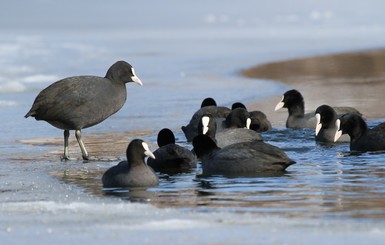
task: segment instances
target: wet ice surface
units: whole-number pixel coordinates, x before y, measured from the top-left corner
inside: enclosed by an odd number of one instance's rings
[[[112,18],[84,18],[111,11],[110,6],[92,5],[91,12],[76,12],[69,22],[67,15],[74,7],[73,2],[58,5],[51,11],[52,6],[39,1],[28,1],[21,11],[26,18],[12,19],[15,1],[0,9],[2,18],[0,44],[0,109],[2,113],[0,147],[0,237],[3,244],[22,244],[37,240],[40,244],[82,242],[100,244],[110,242],[194,244],[203,243],[251,244],[260,241],[270,244],[318,244],[333,243],[382,244],[385,235],[384,180],[383,154],[350,155],[347,145],[327,146],[318,145],[313,141],[313,131],[277,129],[263,135],[267,141],[284,149],[297,163],[281,176],[201,177],[199,168],[191,172],[172,176],[160,175],[160,186],[143,191],[107,190],[102,189],[100,178],[103,172],[124,157],[124,150],[112,156],[106,152],[107,160],[84,163],[80,161],[60,162],[62,132],[45,123],[23,118],[38,92],[53,81],[67,76],[87,74],[104,75],[108,67],[118,59],[125,59],[133,65],[144,86],[127,85],[128,99],[123,109],[101,124],[84,131],[84,141],[95,135],[108,140],[104,134],[125,135],[116,142],[122,149],[126,147],[125,141],[139,136],[150,142],[153,150],[157,131],[163,127],[169,127],[177,133],[179,143],[189,147],[180,131],[180,126],[186,124],[204,97],[213,96],[219,104],[229,106],[233,101],[252,102],[273,94],[281,94],[287,87],[268,81],[247,79],[236,76],[239,70],[268,61],[366,48],[382,47],[384,42],[383,3],[369,5],[360,1],[350,1],[351,5],[341,4],[332,1],[316,6],[309,5],[307,1],[297,0],[288,7],[273,1],[260,8],[252,1],[246,1],[242,5],[225,1],[185,5],[176,1],[171,1],[173,8],[160,9],[157,2],[147,3],[123,3]],[[42,9],[42,13],[31,11],[22,11]],[[36,143],[24,143],[29,140]]]

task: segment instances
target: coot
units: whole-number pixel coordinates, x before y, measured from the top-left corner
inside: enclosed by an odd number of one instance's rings
[[[249,111],[249,115],[251,120],[250,129],[255,131],[258,132],[264,132],[272,129],[271,123],[270,122],[267,118],[266,114],[265,114],[261,111],[255,110],[257,111]],[[239,102],[236,102],[232,104],[232,108],[231,109],[233,110],[237,108],[242,108],[247,109],[245,105],[243,103]]]
[[[334,142],[334,137],[337,130],[336,123],[337,118],[338,120],[338,116],[337,114],[333,108],[327,105],[321,105],[316,109],[315,114],[316,120],[317,120],[315,132],[315,139],[317,142],[330,143]],[[350,141],[350,137],[346,134],[338,139],[338,142],[348,142]]]
[[[281,101],[276,105],[275,110],[276,111],[282,108],[287,108],[289,113],[288,117],[286,121],[286,127],[289,128],[299,129],[300,128],[310,128],[315,129],[317,122],[315,116],[315,112],[313,111],[305,114],[305,105],[304,100],[302,94],[297,90],[293,89],[284,93]],[[351,107],[333,107],[337,114],[352,113],[359,113],[355,108]]]
[[[211,115],[207,114],[202,116],[198,128],[198,133],[207,135],[213,139],[219,147],[223,147],[232,144],[241,142],[258,141],[262,141],[263,139],[260,134],[254,131],[247,128],[246,121],[243,128],[231,128],[225,129],[219,132],[216,132],[217,126],[216,121]],[[228,115],[231,116],[231,113]]]
[[[184,126],[181,127],[182,131],[183,131],[188,142],[192,141],[194,137],[198,135],[198,125],[199,121],[204,114],[211,114],[214,118],[218,119],[218,124],[221,125],[223,120],[231,111],[229,108],[221,106],[211,105],[201,107],[198,111],[196,111],[190,120],[188,125]],[[203,102],[202,100],[202,104],[204,104]]]
[[[110,168],[103,174],[102,179],[103,187],[107,188],[126,187],[150,187],[158,185],[159,181],[158,178],[152,169],[144,163],[144,158],[147,156],[151,158],[155,158],[154,154],[150,150],[147,144],[143,140],[137,139],[133,139],[129,144],[126,152],[127,160],[121,162],[117,165]]]
[[[352,113],[348,113],[341,116],[336,122],[337,129],[334,140],[337,141],[340,136],[347,133],[350,137],[350,150],[353,151],[365,152],[370,151],[385,151],[385,123],[380,124],[371,129],[369,129],[366,123],[361,116]]]
[[[88,153],[81,138],[81,129],[96,125],[118,111],[125,103],[127,94],[125,84],[129,82],[134,82],[142,86],[142,82],[135,74],[133,67],[125,61],[118,61],[109,68],[105,77],[91,76],[76,76],[63,79],[52,84],[40,92],[36,98],[30,110],[25,116],[26,118],[30,116],[35,117],[36,120],[43,120],[60,129],[64,129],[64,159],[69,160],[68,146],[69,130],[75,130],[75,135],[81,149],[83,159],[87,160],[89,157]]]
[[[236,143],[222,148],[219,148],[215,142],[207,135],[199,135],[193,139],[194,150],[202,164],[203,175],[220,174],[246,174],[268,172],[277,172],[284,171],[289,166],[295,163],[279,148],[269,144],[260,141]]]
[[[159,148],[154,151],[155,159],[149,158],[148,157],[147,164],[157,172],[174,173],[190,171],[191,169],[196,167],[196,156],[189,150],[175,143],[175,137],[172,131],[167,128],[163,128],[158,134],[157,141]]]

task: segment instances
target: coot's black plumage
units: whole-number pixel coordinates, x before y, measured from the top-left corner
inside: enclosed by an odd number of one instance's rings
[[[148,145],[143,141],[139,139],[133,139],[129,144],[126,152],[127,160],[121,162],[117,165],[110,168],[104,173],[102,177],[103,187],[107,188],[124,187],[134,188],[135,187],[150,187],[158,185],[159,181],[158,178],[151,167],[147,166],[143,159],[147,156],[151,158],[155,158],[154,154],[150,151]]]
[[[249,115],[251,120],[250,129],[255,131],[258,132],[264,132],[272,129],[272,126],[266,115],[261,111],[249,111]],[[237,108],[242,108],[247,109],[245,105],[242,103],[240,102],[236,102],[232,104],[232,108],[231,109],[233,110]]]
[[[212,98],[210,97],[208,97],[204,99],[201,104],[201,108],[208,106],[217,106],[217,105],[216,101]]]
[[[251,122],[251,121],[249,112],[245,109],[240,107],[234,109],[228,114],[223,122],[223,128],[248,128],[249,130]]]
[[[289,115],[286,121],[286,128],[315,128],[316,124],[316,119],[315,121],[314,113],[309,113],[305,114],[305,106],[303,97],[299,91],[293,89],[286,92],[284,94],[281,101],[276,105],[275,110],[276,111],[282,108],[287,108]]]
[[[157,141],[159,148],[154,151],[155,159],[148,158],[147,163],[148,165],[158,172],[173,173],[183,172],[188,171],[196,167],[197,160],[195,155],[189,150],[175,143],[175,137],[172,131],[167,128],[163,128],[165,129],[160,130],[158,134]]]
[[[385,123],[382,123],[376,126],[371,129],[369,129],[365,121],[358,114],[349,113],[341,116],[336,122],[337,127],[337,131],[335,135],[335,142],[342,134],[348,134],[350,137],[350,150],[353,151],[365,152],[370,151],[385,151]]]
[[[267,118],[266,114],[265,114],[261,111],[251,111],[249,112],[251,120],[250,129],[255,131],[258,132],[263,132],[268,131],[272,129],[272,126],[270,122]]]
[[[64,129],[64,159],[69,159],[68,148],[68,139],[70,130],[75,130],[76,137],[82,152],[83,159],[87,160],[89,157],[81,137],[81,129],[96,125],[118,111],[125,103],[127,94],[125,83],[132,82],[142,85],[141,81],[136,75],[131,65],[124,61],[118,61],[109,68],[105,77],[91,76],[76,76],[63,79],[52,84],[40,92],[36,98],[30,110],[25,116],[26,118],[30,116],[35,117],[36,120],[43,120],[60,129]]]
[[[191,142],[192,141],[194,137],[198,135],[198,125],[199,121],[204,114],[211,114],[214,118],[218,119],[219,123],[217,124],[221,124],[223,119],[232,111],[229,108],[221,106],[211,105],[204,105],[203,100],[202,104],[205,106],[201,107],[198,111],[196,111],[190,120],[188,125],[180,127],[184,133],[187,140],[187,141]]]
[[[289,166],[295,163],[279,148],[269,144],[260,141],[250,142],[243,142],[234,144],[221,148],[219,148],[213,140],[208,135],[198,135],[193,141],[194,150],[202,164],[203,175],[220,174],[245,174],[269,172],[275,172],[284,171]]]

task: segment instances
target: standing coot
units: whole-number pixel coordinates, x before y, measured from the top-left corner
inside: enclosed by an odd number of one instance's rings
[[[99,123],[118,111],[124,104],[126,100],[127,93],[125,84],[129,82],[134,82],[142,86],[142,82],[135,74],[133,67],[125,61],[118,61],[109,68],[104,78],[96,76],[76,76],[63,79],[52,84],[40,92],[36,98],[30,110],[25,116],[26,118],[30,116],[35,117],[36,120],[43,120],[60,129],[64,129],[64,159],[69,159],[68,146],[69,130],[75,130],[75,135],[81,149],[83,159],[87,161],[89,157],[81,137],[81,129],[90,127]]]
[[[150,151],[148,145],[143,141],[139,139],[133,139],[129,144],[126,152],[127,160],[121,162],[117,165],[110,168],[104,173],[102,177],[103,187],[107,188],[124,187],[150,187],[158,185],[159,181],[158,178],[152,169],[144,163],[144,158],[147,156],[151,158],[155,158],[154,154]]]

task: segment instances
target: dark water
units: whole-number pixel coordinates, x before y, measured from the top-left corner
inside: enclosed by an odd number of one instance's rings
[[[289,167],[285,173],[275,175],[243,176],[200,176],[200,166],[188,173],[182,173],[173,175],[159,174],[160,180],[159,186],[145,190],[103,189],[101,185],[101,176],[106,169],[106,164],[91,163],[82,165],[71,164],[71,168],[52,173],[57,177],[67,183],[78,185],[86,192],[99,196],[113,196],[117,198],[132,202],[150,203],[158,207],[173,207],[183,209],[199,210],[205,212],[223,210],[235,212],[249,212],[261,214],[271,214],[288,217],[300,217],[305,218],[376,220],[385,218],[385,173],[384,154],[378,153],[366,153],[358,154],[350,153],[348,144],[322,145],[315,142],[313,130],[274,129],[263,134],[266,141],[283,149],[297,163]],[[189,144],[179,141],[180,144],[192,148]],[[179,138],[184,138],[180,133]],[[149,139],[153,138],[152,134]]]

